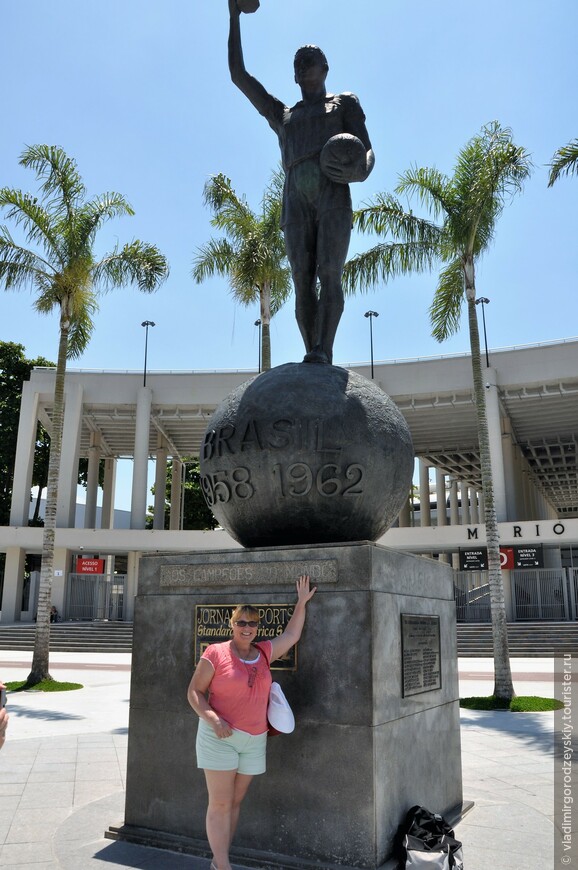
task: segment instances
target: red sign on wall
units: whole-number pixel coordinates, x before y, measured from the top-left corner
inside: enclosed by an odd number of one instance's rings
[[[501,568],[505,570],[510,570],[514,569],[515,565],[514,554],[514,548],[512,547],[504,546],[500,548],[500,556]]]
[[[78,557],[76,564],[76,573],[83,574],[105,574],[105,560],[103,559],[88,558]]]

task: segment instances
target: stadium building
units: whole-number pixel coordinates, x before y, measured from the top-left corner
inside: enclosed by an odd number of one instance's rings
[[[66,374],[66,405],[59,492],[52,600],[64,620],[132,620],[141,553],[228,549],[240,546],[224,531],[182,531],[182,469],[187,460],[198,455],[208,419],[223,397],[256,373],[247,371],[183,372],[147,372],[145,386],[142,373],[72,370]],[[578,338],[491,351],[484,378],[508,620],[576,620],[578,613]],[[374,381],[396,402],[410,426],[416,455],[415,483],[396,524],[378,542],[383,545],[450,562],[454,569],[459,621],[489,621],[489,600],[485,570],[485,533],[470,356],[465,354],[374,363]],[[34,620],[43,529],[28,526],[35,440],[38,420],[50,433],[55,370],[36,368],[23,389],[9,527],[0,527],[0,552],[6,553],[0,616],[2,624]],[[121,458],[131,462],[131,503],[129,528],[115,527],[116,471]],[[82,524],[75,520],[79,459],[88,459],[88,482]],[[147,509],[150,500],[149,461],[155,462],[154,528],[145,529]],[[173,463],[169,529],[165,529],[165,485],[168,460]],[[370,365],[344,366],[370,378]],[[99,496],[99,474],[104,466],[104,483]]]

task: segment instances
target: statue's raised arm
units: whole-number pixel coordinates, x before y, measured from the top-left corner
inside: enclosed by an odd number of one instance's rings
[[[240,17],[241,13],[236,0],[229,0],[230,27],[229,31],[228,52],[229,69],[232,81],[250,101],[261,114],[267,116],[271,101],[278,102],[265,89],[259,81],[246,71],[244,62],[240,26]]]

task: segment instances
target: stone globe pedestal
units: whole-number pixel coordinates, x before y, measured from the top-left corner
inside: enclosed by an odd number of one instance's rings
[[[206,499],[219,523],[244,547],[283,546],[368,540],[376,541],[395,520],[409,494],[413,472],[413,449],[408,425],[394,403],[374,383],[357,374],[335,366],[306,363],[288,363],[258,375],[234,391],[220,404],[209,423],[201,450],[201,482]]]

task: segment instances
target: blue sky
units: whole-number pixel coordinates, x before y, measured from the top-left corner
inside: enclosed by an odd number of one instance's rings
[[[189,275],[194,249],[214,233],[201,199],[208,176],[223,171],[255,209],[279,155],[275,134],[229,80],[226,58],[227,0],[128,0],[81,4],[67,0],[2,4],[2,134],[0,138],[0,184],[34,190],[34,175],[17,165],[24,145],[42,142],[61,145],[77,161],[90,195],[114,189],[126,195],[137,216],[109,223],[98,240],[102,254],[116,243],[136,237],[156,243],[170,259],[171,277],[154,297],[131,289],[117,290],[102,299],[94,338],[75,368],[139,370],[143,363],[145,318],[157,323],[148,340],[150,369],[249,369],[258,365],[256,310],[235,306],[221,278],[197,286]],[[551,3],[535,0],[486,0],[482,5],[455,0],[359,0],[354,4],[322,0],[262,0],[260,11],[242,18],[246,65],[272,93],[292,104],[300,97],[292,76],[293,53],[302,43],[319,43],[329,59],[328,90],[355,92],[362,101],[377,163],[367,182],[351,186],[355,205],[395,185],[398,173],[416,163],[451,172],[458,149],[493,118],[513,129],[515,140],[531,152],[536,169],[523,194],[507,207],[499,223],[494,245],[478,269],[478,293],[492,300],[486,310],[489,345],[498,347],[552,340],[577,335],[575,237],[578,214],[578,177],[564,179],[548,190],[546,166],[556,148],[578,136],[575,88],[575,63],[578,5],[573,0]],[[369,359],[368,307],[380,313],[374,324],[375,359],[392,359],[467,351],[467,323],[453,339],[440,346],[431,338],[427,311],[436,284],[435,275],[422,275],[397,281],[348,301],[335,344],[335,362],[347,363]],[[0,294],[0,339],[22,342],[29,357],[56,358],[57,320],[36,315],[28,292]],[[273,365],[300,359],[303,352],[291,301],[272,323]],[[370,237],[354,238],[350,252],[370,245]]]
[[[235,306],[223,279],[196,285],[190,275],[194,249],[214,234],[201,194],[208,176],[224,171],[255,210],[279,156],[276,136],[229,79],[226,55],[228,0],[104,0],[92,5],[68,0],[2,4],[2,133],[0,137],[0,184],[35,190],[34,175],[17,164],[25,144],[56,143],[76,159],[90,195],[113,189],[124,194],[137,215],[108,223],[98,240],[100,253],[135,237],[158,244],[171,262],[171,277],[158,293],[149,297],[129,288],[103,296],[92,342],[73,368],[141,370],[144,356],[144,319],[157,323],[149,335],[148,364],[151,370],[255,369],[258,359],[257,310]],[[306,42],[320,44],[329,59],[328,90],[355,92],[362,102],[376,156],[375,170],[364,184],[351,186],[355,205],[395,186],[398,174],[412,165],[433,166],[450,174],[459,148],[493,118],[513,129],[515,141],[531,153],[536,168],[523,193],[503,211],[492,248],[477,269],[478,293],[492,300],[486,310],[489,346],[501,347],[576,337],[576,228],[578,221],[578,178],[570,177],[547,189],[547,165],[555,149],[578,136],[575,66],[578,5],[574,0],[486,0],[482,5],[455,0],[360,0],[353,4],[331,0],[263,0],[258,13],[242,17],[246,66],[271,92],[291,105],[300,98],[291,67],[295,50]],[[380,312],[374,323],[375,360],[465,352],[469,347],[465,317],[460,332],[441,346],[431,338],[427,311],[436,285],[436,274],[408,277],[347,301],[335,344],[336,364],[369,360],[368,308]],[[29,293],[0,292],[0,339],[23,343],[28,357],[57,358],[57,318],[36,315]],[[272,365],[303,358],[291,300],[272,323]],[[373,243],[369,236],[353,238],[350,254]],[[128,507],[126,488],[118,507]]]

